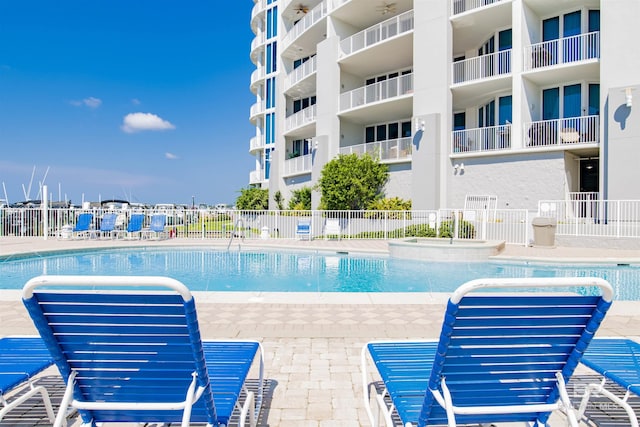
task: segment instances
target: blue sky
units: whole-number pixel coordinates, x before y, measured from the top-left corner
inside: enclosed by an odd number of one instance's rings
[[[248,152],[250,139],[256,132],[248,120],[249,110],[255,99],[249,89],[251,71],[255,69],[248,56],[253,35],[249,25],[253,1],[176,0],[0,0],[0,177],[10,202],[24,200],[23,185],[27,189],[35,166],[30,198],[37,199],[39,183],[44,181],[53,200],[66,199],[76,203],[116,198],[149,203],[192,203],[194,195],[196,203],[233,203],[242,188],[247,187],[250,170],[254,168],[254,161]]]

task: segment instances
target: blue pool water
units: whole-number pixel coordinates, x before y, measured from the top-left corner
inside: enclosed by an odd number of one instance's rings
[[[486,277],[602,277],[615,287],[617,300],[640,300],[640,268],[635,266],[600,266],[481,262],[426,262],[368,255],[339,253],[226,251],[206,248],[137,248],[55,253],[37,256],[0,259],[0,289],[20,289],[28,279],[42,274],[105,275],[158,275],[172,277],[184,283],[193,291],[336,292],[450,292],[466,281]]]

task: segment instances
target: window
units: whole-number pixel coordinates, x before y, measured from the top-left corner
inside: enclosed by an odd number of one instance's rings
[[[411,121],[403,121],[401,122],[396,122],[374,125],[365,127],[365,142],[368,143],[379,141],[391,140],[401,138],[399,137],[406,138],[412,136]]]
[[[498,97],[498,112],[499,116],[498,125],[504,125],[512,122],[512,97],[510,96]]]
[[[599,115],[600,91],[600,84],[589,84],[588,91],[588,115]]]
[[[459,130],[464,130],[466,125],[466,113],[464,112],[457,112],[459,113],[454,113],[453,120],[453,129],[454,131]]]
[[[304,98],[296,100],[293,101],[293,113],[299,112],[303,109],[307,108],[312,105],[316,105],[316,96],[312,96],[310,97]]]

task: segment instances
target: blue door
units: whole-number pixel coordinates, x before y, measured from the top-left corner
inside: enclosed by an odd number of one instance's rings
[[[584,55],[581,48],[582,45],[580,37],[575,37],[581,35],[581,15],[580,10],[572,13],[566,14],[563,17],[563,63],[578,61],[584,59]]]

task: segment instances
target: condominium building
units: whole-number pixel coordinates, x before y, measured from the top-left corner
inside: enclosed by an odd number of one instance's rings
[[[414,210],[462,206],[467,195],[490,195],[497,198],[497,207],[535,209],[539,200],[563,200],[574,197],[605,199],[640,199],[640,83],[640,0],[255,0],[250,23],[255,35],[249,55],[256,66],[249,86],[257,98],[249,113],[257,132],[250,142],[250,154],[255,156],[255,169],[250,173],[249,184],[269,189],[272,196],[278,190],[287,201],[294,190],[315,185],[325,164],[342,153],[369,153],[389,166],[390,177],[384,195],[412,200]],[[318,207],[320,196],[313,191],[313,209]]]

